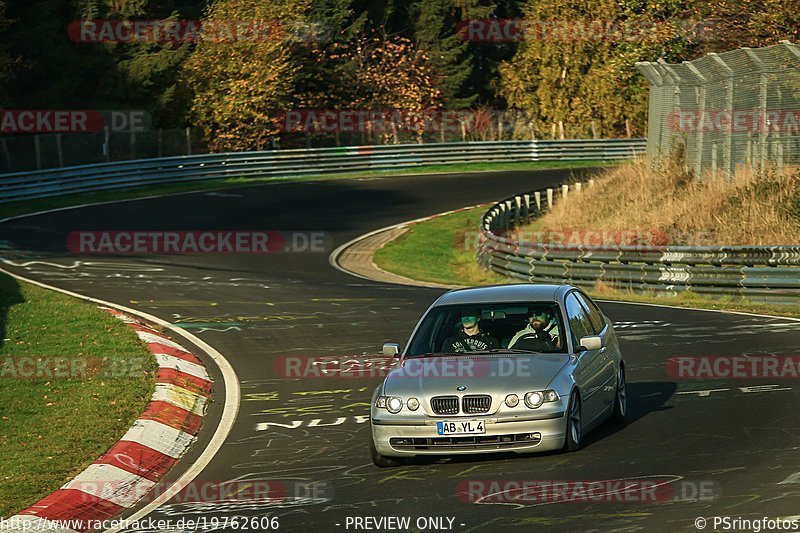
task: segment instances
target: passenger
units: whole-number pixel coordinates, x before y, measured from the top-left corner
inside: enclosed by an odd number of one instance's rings
[[[489,350],[498,348],[499,344],[496,338],[480,330],[479,325],[480,315],[480,311],[471,309],[461,313],[461,327],[454,336],[447,338],[444,342],[442,348],[442,353],[451,353],[468,352]]]
[[[513,348],[545,352],[552,352],[561,348],[560,338],[558,332],[558,326],[554,316],[549,310],[545,310],[538,312],[531,312],[528,318],[528,323],[525,328],[516,333],[507,346]]]

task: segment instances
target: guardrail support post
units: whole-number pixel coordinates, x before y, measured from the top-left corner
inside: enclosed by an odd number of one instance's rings
[[[187,155],[191,155],[192,154],[191,149],[191,130],[188,126],[185,130],[186,139]]]
[[[106,162],[110,161],[110,131],[108,126],[104,126],[104,138],[103,153],[105,157]]]

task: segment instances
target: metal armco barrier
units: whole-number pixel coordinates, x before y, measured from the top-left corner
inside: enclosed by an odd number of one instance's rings
[[[386,170],[426,165],[478,162],[512,162],[560,160],[567,161],[589,160],[610,161],[630,158],[643,154],[645,150],[645,139],[602,139],[604,140],[520,141],[387,145],[211,154],[139,160],[78,166],[58,169],[0,175],[0,203],[68,194],[161,184],[229,178],[285,178],[302,175]]]
[[[481,242],[478,252],[478,261],[482,266],[500,274],[527,282],[555,282],[591,287],[600,282],[612,287],[637,291],[669,293],[689,292],[773,303],[796,304],[800,302],[800,246],[631,246],[565,245],[534,242],[518,242],[507,236],[512,229],[540,215],[550,207],[550,203],[562,197],[561,189],[551,189],[516,195],[497,203],[484,214],[480,228]]]

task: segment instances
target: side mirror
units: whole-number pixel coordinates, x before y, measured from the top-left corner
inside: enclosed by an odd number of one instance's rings
[[[391,357],[395,357],[395,358],[399,357],[400,345],[396,343],[387,343],[383,345],[382,352],[384,356]]]
[[[587,351],[594,351],[602,349],[603,345],[602,337],[598,336],[587,336],[580,339],[580,349]]]

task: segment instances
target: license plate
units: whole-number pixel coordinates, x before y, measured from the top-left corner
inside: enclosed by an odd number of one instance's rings
[[[485,434],[485,426],[483,421],[442,421],[437,423],[437,431],[439,435],[466,435]]]

